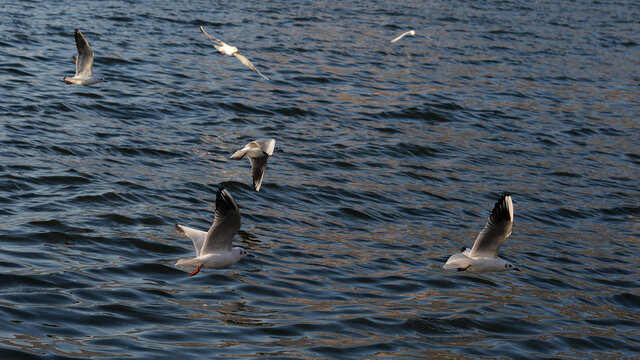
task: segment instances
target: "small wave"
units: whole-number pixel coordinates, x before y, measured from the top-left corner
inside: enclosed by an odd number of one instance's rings
[[[421,107],[409,107],[401,110],[393,111],[383,111],[374,116],[385,119],[393,118],[394,119],[414,119],[423,120],[429,122],[451,122],[456,121],[456,116],[451,112],[463,111],[462,107],[456,104],[448,103],[449,104],[431,105],[425,105]]]
[[[235,113],[236,112],[253,114],[270,115],[275,115],[272,111],[263,110],[256,106],[249,106],[242,103],[235,102],[233,103],[226,103],[222,102],[217,104],[218,107],[229,110]]]
[[[128,157],[145,157],[149,156],[153,158],[159,158],[163,159],[181,157],[185,156],[185,154],[181,152],[172,151],[160,149],[156,149],[148,147],[142,147],[138,148],[123,146],[113,146],[106,149],[107,152],[117,155],[120,155]]]
[[[425,145],[421,145],[410,143],[406,143],[402,142],[385,148],[388,150],[384,151],[389,155],[394,154],[395,156],[399,155],[403,155],[405,157],[430,158],[434,158],[441,154],[443,150]]]
[[[69,225],[59,220],[55,219],[51,219],[49,220],[41,220],[31,221],[27,223],[29,225],[47,229],[54,230],[58,232],[70,233],[74,233],[78,234],[83,233],[93,233],[95,230],[88,228],[82,228]]]
[[[423,334],[432,335],[449,335],[468,331],[469,329],[457,327],[460,325],[455,322],[445,318],[425,317],[408,319],[403,325],[403,328]]]
[[[76,185],[89,184],[91,181],[91,177],[83,174],[82,176],[64,175],[40,176],[40,177],[24,179],[35,184],[41,184],[54,185],[52,184],[61,185]]]

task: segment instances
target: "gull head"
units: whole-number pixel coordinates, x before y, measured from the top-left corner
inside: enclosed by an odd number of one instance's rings
[[[412,36],[415,35],[415,30],[411,30],[407,33]]]
[[[74,82],[78,84],[87,86],[97,84],[103,82],[107,83],[107,82],[104,78],[93,75],[93,76],[86,78],[80,79]],[[66,79],[69,80],[69,78]]]
[[[249,252],[242,248],[236,247],[232,249],[232,251],[233,257],[239,260],[245,257],[254,257],[253,255],[249,254]]]
[[[522,271],[520,269],[515,266],[511,263],[507,261],[502,260],[502,266],[504,267],[504,271],[514,270],[518,271]]]

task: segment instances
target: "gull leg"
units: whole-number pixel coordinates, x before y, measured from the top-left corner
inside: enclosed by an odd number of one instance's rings
[[[195,275],[201,270],[202,266],[201,264],[198,268],[189,274],[190,277]]]
[[[456,269],[459,271],[463,271],[467,270],[470,266],[469,264],[467,267],[461,268],[460,267]]]

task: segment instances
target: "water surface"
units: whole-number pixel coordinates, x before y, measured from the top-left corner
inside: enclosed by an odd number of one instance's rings
[[[408,1],[310,3],[294,1],[202,2],[10,2],[0,8],[0,78],[5,94],[0,104],[0,314],[0,353],[2,358],[142,358],[163,357],[422,358],[633,357],[640,351],[640,272],[638,268],[640,241],[639,147],[640,119],[640,6],[634,1],[516,2]],[[191,279],[189,269],[172,266],[178,259],[192,256],[191,241],[173,229],[175,223],[206,229],[212,222],[217,188],[230,190],[241,208],[243,224],[235,242],[255,255],[226,270],[206,269]],[[501,248],[501,255],[524,270],[519,273],[482,274],[447,272],[441,268],[449,255],[472,244],[499,195],[506,190],[513,194],[515,213],[513,233]],[[110,84],[87,87],[64,85],[61,77],[73,74],[73,30],[77,27],[87,36],[96,56],[94,67]],[[253,192],[248,161],[231,161],[228,156],[252,139],[273,136],[282,150],[271,157],[260,194]],[[271,81],[266,81],[231,57],[220,56],[198,29],[198,25],[242,51]],[[393,44],[388,41],[412,27],[418,33]]]

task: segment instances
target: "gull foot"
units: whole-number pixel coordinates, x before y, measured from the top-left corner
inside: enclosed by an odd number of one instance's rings
[[[195,275],[201,270],[202,266],[201,264],[198,268],[189,274],[190,277]]]

